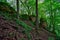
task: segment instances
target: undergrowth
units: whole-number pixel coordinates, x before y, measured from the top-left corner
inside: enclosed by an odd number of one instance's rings
[[[5,19],[10,21],[11,20],[15,21],[16,23],[17,24],[24,28],[25,30],[24,31],[28,38],[28,40],[32,40],[31,39],[30,31],[32,30],[32,27],[31,27],[22,21],[17,19],[16,16],[16,14],[9,15],[11,14],[7,12],[0,11],[0,16],[3,16]],[[18,28],[18,27],[17,26],[17,28]]]

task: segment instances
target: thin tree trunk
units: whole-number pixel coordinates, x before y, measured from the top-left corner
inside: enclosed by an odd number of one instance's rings
[[[37,38],[38,36],[38,30],[39,26],[38,17],[38,0],[36,0],[36,27],[35,25],[36,32]]]
[[[17,10],[17,17],[19,20],[19,0],[16,0]]]
[[[39,23],[38,22],[38,0],[36,0],[36,26],[37,28]]]

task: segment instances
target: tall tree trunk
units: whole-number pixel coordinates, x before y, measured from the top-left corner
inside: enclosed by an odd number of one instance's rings
[[[19,20],[19,0],[16,0],[17,10],[17,17]]]
[[[35,27],[37,36],[38,38],[38,30],[39,26],[38,17],[38,0],[36,0],[36,26]]]
[[[19,21],[19,0],[16,0],[17,12],[17,17]],[[19,40],[18,36],[16,34],[16,40]]]
[[[39,23],[38,22],[38,0],[36,0],[36,26],[37,28]]]

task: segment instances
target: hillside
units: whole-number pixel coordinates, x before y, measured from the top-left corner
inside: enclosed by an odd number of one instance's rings
[[[31,22],[28,20],[29,21],[25,20],[21,20],[23,19],[18,20],[16,17],[16,12],[17,11],[13,10],[14,9],[6,4],[8,3],[4,3],[0,2],[0,40],[48,40],[48,37],[53,37],[55,40],[55,35],[52,33],[48,31],[43,28],[41,28],[38,30],[39,34],[38,33],[37,35],[39,35],[38,38],[36,36],[36,30],[34,29],[33,28]],[[4,4],[6,5],[1,5]],[[5,9],[3,9],[4,7]],[[6,8],[7,8],[8,9],[6,9]],[[34,26],[34,28],[35,28],[35,27]]]

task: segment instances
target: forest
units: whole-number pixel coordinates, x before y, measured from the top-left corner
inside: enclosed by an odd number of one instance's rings
[[[0,0],[0,40],[60,40],[60,0]]]

